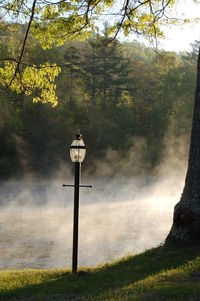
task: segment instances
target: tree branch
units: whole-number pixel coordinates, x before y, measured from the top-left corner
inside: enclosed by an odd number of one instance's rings
[[[28,37],[32,22],[34,17],[35,9],[36,4],[37,0],[34,0],[32,5],[31,14],[28,25],[24,39],[20,55],[18,60],[17,61],[17,66],[16,66],[14,74],[8,86],[9,87],[11,85],[17,74],[18,73],[19,73],[20,64],[24,53],[26,44]]]

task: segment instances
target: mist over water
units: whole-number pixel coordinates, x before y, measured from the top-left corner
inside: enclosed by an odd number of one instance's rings
[[[81,181],[85,184],[93,184],[93,189],[81,188],[80,199],[79,230],[79,266],[93,266],[117,259],[129,253],[133,254],[163,243],[172,223],[174,205],[178,202],[183,188],[185,173],[185,164],[181,169],[173,168],[170,172],[167,168],[156,177],[142,178],[130,178],[121,176],[101,178],[85,178]],[[62,183],[72,183],[72,176],[67,179],[53,180],[49,179],[41,181],[30,179],[12,180],[0,186],[0,269],[15,268],[38,268],[67,267],[71,266],[73,222],[73,188],[63,188]]]

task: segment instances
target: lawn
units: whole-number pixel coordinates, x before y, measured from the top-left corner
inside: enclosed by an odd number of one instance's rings
[[[168,248],[162,246],[145,251],[140,254],[123,258],[119,261],[94,268],[80,268],[76,275],[72,274],[69,269],[39,270],[0,270],[0,300],[5,301],[10,300],[23,301],[41,301],[88,300],[124,300],[137,300],[141,301],[145,300],[160,301],[166,300],[171,301],[175,300],[182,301],[200,301],[200,248]]]

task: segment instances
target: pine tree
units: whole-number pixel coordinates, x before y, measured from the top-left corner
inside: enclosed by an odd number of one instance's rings
[[[69,109],[71,110],[73,106],[74,99],[73,98],[73,91],[75,88],[75,83],[77,78],[80,77],[81,73],[81,68],[80,55],[78,50],[75,46],[72,46],[68,47],[64,54],[65,66],[66,68],[69,73],[69,83],[68,87],[69,101]]]

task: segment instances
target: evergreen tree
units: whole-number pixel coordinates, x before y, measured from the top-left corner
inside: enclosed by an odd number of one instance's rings
[[[69,81],[67,89],[69,96],[69,108],[72,109],[73,103],[74,102],[73,97],[74,92],[72,91],[76,90],[77,86],[76,84],[77,80],[81,75],[81,63],[79,51],[75,46],[71,46],[69,47],[68,47],[64,54],[65,67],[69,73]]]

